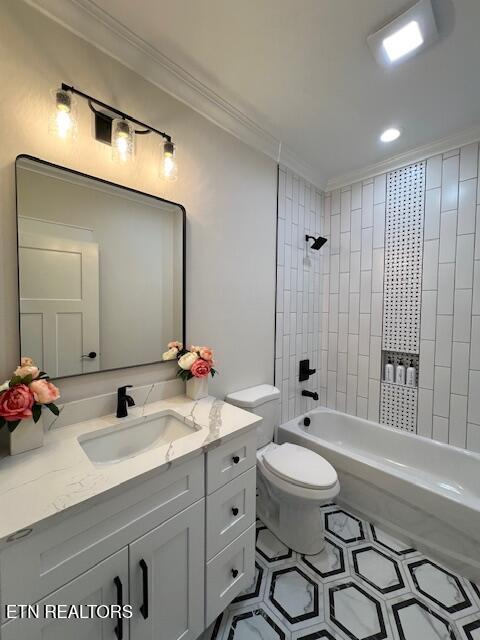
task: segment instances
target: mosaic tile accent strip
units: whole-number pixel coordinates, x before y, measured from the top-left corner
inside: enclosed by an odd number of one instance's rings
[[[380,418],[380,423],[394,427],[414,433],[417,431],[417,402],[418,392],[417,388],[405,387],[407,386],[381,382],[381,389]]]
[[[459,575],[453,573],[378,527],[362,520],[334,503],[319,510],[327,531],[325,550],[314,556],[304,556],[289,549],[258,520],[256,571],[254,583],[229,606],[201,640],[480,640],[480,591],[478,587]]]
[[[383,349],[418,354],[420,346],[420,324],[422,281],[424,206],[425,196],[425,162],[410,165],[387,174],[387,198],[385,232],[385,264],[383,330]]]

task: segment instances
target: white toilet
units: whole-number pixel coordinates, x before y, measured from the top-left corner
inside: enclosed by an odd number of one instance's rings
[[[336,470],[322,456],[306,448],[290,443],[279,445],[273,442],[274,432],[280,421],[280,392],[276,387],[269,385],[259,385],[227,395],[225,401],[261,416],[263,420],[257,428],[257,514],[272,532],[286,545],[296,551],[308,555],[319,553],[324,547],[324,536],[322,520],[319,505],[336,497],[340,489]]]

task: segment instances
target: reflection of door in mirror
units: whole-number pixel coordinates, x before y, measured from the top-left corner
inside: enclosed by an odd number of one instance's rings
[[[20,322],[21,326],[22,354],[32,357],[44,371],[48,371],[53,378],[100,370],[99,353],[99,282],[98,243],[65,238],[65,226],[48,223],[49,236],[23,231],[20,224],[19,245]],[[42,221],[36,220],[37,229],[42,230]],[[92,359],[86,355],[92,352],[98,354]]]

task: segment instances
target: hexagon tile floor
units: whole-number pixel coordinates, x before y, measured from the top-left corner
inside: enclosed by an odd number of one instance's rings
[[[480,640],[480,588],[383,532],[379,528],[359,519],[337,505],[332,504],[322,508],[325,525],[327,546],[321,554],[304,557],[287,548],[258,520],[257,529],[256,577],[252,586],[239,596],[217,620],[207,637],[213,640]]]

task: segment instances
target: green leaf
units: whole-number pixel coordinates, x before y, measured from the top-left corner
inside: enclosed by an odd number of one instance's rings
[[[34,404],[32,408],[32,414],[34,422],[35,423],[37,423],[41,416],[42,406],[39,404]]]
[[[58,407],[53,403],[50,403],[46,405],[51,412],[55,415],[58,416],[60,413],[60,411]]]
[[[22,378],[20,376],[14,375],[11,379],[9,385],[10,388],[19,384],[22,382]]]
[[[7,422],[9,432],[11,433],[15,432],[14,431],[20,423],[22,421],[20,420],[12,422]]]
[[[33,378],[32,374],[29,374],[22,379],[22,384],[28,385],[32,382]]]

